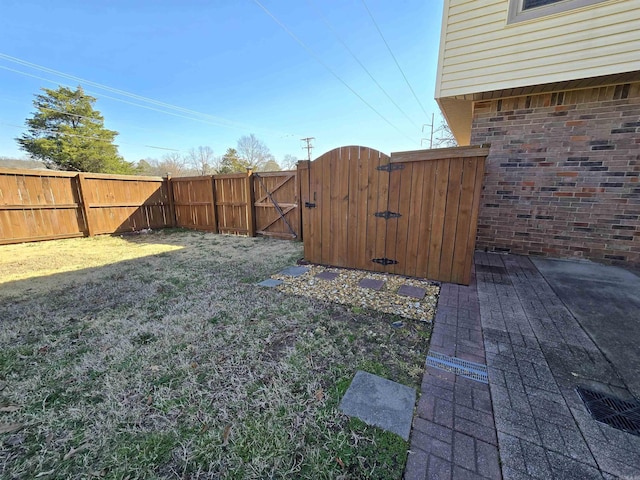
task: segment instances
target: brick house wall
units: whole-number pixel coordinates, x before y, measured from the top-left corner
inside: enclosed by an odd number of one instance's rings
[[[477,248],[486,250],[557,257],[582,257],[606,263],[640,266],[640,83],[542,94],[475,102],[471,144],[491,143],[487,164],[479,218]]]

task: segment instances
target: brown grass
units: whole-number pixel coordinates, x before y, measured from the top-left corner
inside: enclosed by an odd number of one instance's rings
[[[430,325],[416,322],[398,330],[389,326],[396,318],[375,311],[354,312],[342,306],[256,287],[255,283],[295,262],[302,254],[300,243],[177,231],[132,237],[99,237],[0,247],[0,325],[0,408],[0,424],[20,423],[22,430],[0,435],[0,478],[366,478],[400,478],[406,457],[406,443],[394,436],[355,421],[339,413],[337,405],[356,369],[364,369],[413,386],[419,386]]]

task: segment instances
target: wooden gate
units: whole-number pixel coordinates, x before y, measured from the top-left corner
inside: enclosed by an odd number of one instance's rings
[[[262,235],[288,239],[298,239],[300,235],[300,217],[298,205],[298,187],[296,171],[280,171],[276,172],[258,172],[253,174],[254,202],[255,211],[256,233]]]
[[[484,166],[488,148],[468,147],[393,153],[391,157],[372,149],[356,146],[339,148],[328,152],[312,162],[300,162],[299,169],[305,259],[314,263],[386,272],[468,285],[470,279]]]

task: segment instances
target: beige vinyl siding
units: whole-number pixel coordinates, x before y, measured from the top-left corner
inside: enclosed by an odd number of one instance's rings
[[[527,21],[507,25],[509,0],[445,0],[445,5],[436,97],[439,98],[578,79],[636,70],[640,69],[640,0],[613,0]]]

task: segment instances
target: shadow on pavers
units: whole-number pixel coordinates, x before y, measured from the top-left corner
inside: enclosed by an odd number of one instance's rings
[[[562,301],[610,362],[635,397],[640,398],[640,342],[640,277],[622,268],[603,265],[587,261],[562,260],[532,257],[531,260]]]

